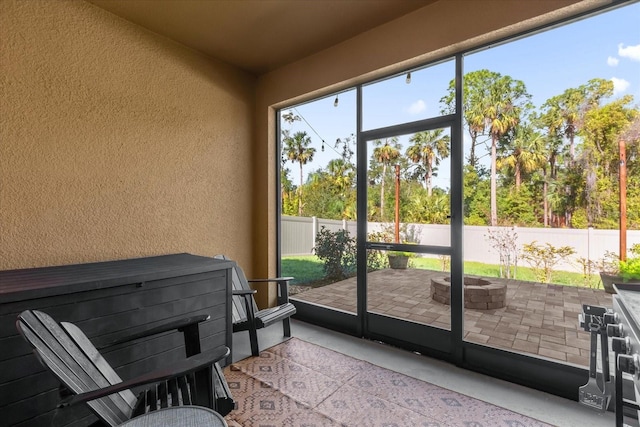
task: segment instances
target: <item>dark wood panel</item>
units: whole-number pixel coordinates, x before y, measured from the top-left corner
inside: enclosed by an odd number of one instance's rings
[[[156,280],[168,277],[175,277],[220,269],[221,260],[182,253],[178,254],[105,262],[68,265],[30,269],[8,270],[0,271],[0,302],[10,302],[78,292]]]
[[[15,328],[17,314],[27,308],[45,311],[59,321],[70,321],[79,326],[96,345],[137,332],[167,321],[206,313],[211,319],[201,324],[202,348],[208,349],[221,345],[231,346],[230,298],[230,269],[234,263],[185,254],[49,268],[0,272],[0,420],[0,424],[28,426],[37,425],[50,425],[58,395],[57,382],[49,372],[44,370]],[[174,332],[104,349],[103,354],[123,378],[129,378],[164,366],[185,356],[182,333]],[[63,417],[57,412],[55,424],[88,425],[94,417],[86,417],[86,407],[76,415],[76,409],[66,410]],[[26,281],[21,285],[17,284],[18,279]],[[59,293],[53,291],[57,285]],[[79,277],[70,277],[77,273]]]
[[[0,419],[3,420],[0,425],[13,426],[37,427],[50,426],[70,426],[74,425],[81,426],[87,426],[98,420],[92,413],[86,404],[58,410],[54,408],[59,399],[58,390],[52,390],[41,395],[36,399],[24,400],[5,407],[0,407]]]
[[[47,371],[43,370],[35,374],[18,378],[18,379],[4,383],[0,383],[0,401],[7,405],[23,399],[25,399],[33,395],[30,389],[32,388],[33,384],[39,384],[45,389],[52,389],[58,386],[58,381]]]

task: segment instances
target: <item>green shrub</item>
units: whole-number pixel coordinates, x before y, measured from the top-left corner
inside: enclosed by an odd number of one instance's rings
[[[316,234],[316,245],[314,249],[316,255],[324,264],[325,277],[332,280],[341,280],[349,276],[355,271],[356,265],[356,239],[350,237],[348,231],[344,230],[333,232],[322,226],[320,231]]]
[[[523,245],[523,259],[530,264],[536,275],[537,280],[543,283],[551,283],[552,275],[555,265],[564,259],[575,253],[575,249],[569,246],[555,247],[549,243],[542,245],[538,245],[536,241]]]
[[[572,228],[581,229],[585,229],[589,227],[589,222],[585,208],[577,208],[571,216],[571,224]]]
[[[640,279],[640,244],[634,244],[630,250],[630,253],[634,255],[632,257],[628,257],[626,261],[620,261],[619,266],[620,275],[622,276],[625,281],[634,280]]]

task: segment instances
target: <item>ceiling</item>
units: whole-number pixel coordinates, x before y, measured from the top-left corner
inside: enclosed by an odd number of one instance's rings
[[[256,75],[262,74],[320,51],[438,0],[86,0],[95,5],[143,27],[181,43],[205,54],[236,66]]]

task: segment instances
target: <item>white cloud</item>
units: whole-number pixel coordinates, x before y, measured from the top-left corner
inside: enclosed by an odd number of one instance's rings
[[[607,64],[610,66],[614,67],[618,65],[619,61],[617,58],[610,56],[607,59]]]
[[[426,109],[426,103],[422,100],[417,100],[408,107],[406,111],[411,115],[415,115],[420,113]]]
[[[629,82],[623,79],[612,77],[611,80],[613,82],[614,86],[614,95],[625,92],[628,87],[631,86]]]
[[[618,44],[618,54],[619,56],[628,58],[635,61],[640,61],[640,44],[634,46],[630,46],[624,47],[623,43]]]

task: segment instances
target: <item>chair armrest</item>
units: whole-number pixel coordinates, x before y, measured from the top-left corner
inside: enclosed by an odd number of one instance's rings
[[[191,326],[197,325],[209,319],[210,315],[199,315],[173,321],[158,325],[158,326],[136,333],[104,342],[100,342],[96,347],[100,349],[124,343],[174,330],[182,332]]]
[[[189,374],[210,366],[226,357],[230,354],[230,349],[224,345],[216,348],[193,356],[171,364],[170,367],[157,370],[140,376],[136,378],[103,388],[71,396],[62,400],[57,406],[61,408],[93,400],[135,387],[143,385],[156,383]]]
[[[242,296],[251,295],[256,293],[256,290],[246,289],[248,290],[232,290],[232,295],[238,296]]]
[[[289,302],[288,295],[288,289],[289,281],[293,280],[293,277],[278,277],[280,278],[260,279],[256,279],[248,280],[248,282],[277,282],[278,286],[278,305],[282,305]]]
[[[288,282],[294,279],[294,277],[280,277],[278,278],[258,279],[248,279],[248,282]]]

